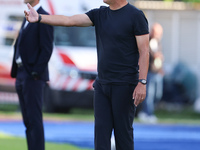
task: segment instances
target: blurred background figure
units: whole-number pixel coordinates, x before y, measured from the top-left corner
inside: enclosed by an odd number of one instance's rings
[[[163,78],[164,74],[163,67],[163,63],[164,57],[163,57],[161,41],[163,34],[163,30],[162,26],[158,23],[154,23],[150,31],[150,40],[149,45],[150,55],[149,70],[147,80],[147,94],[146,98],[143,102],[141,107],[142,107],[138,115],[139,120],[143,121],[144,122],[149,122],[153,123],[157,121],[157,119],[155,115],[154,114],[154,107],[155,103],[161,100],[163,93]]]

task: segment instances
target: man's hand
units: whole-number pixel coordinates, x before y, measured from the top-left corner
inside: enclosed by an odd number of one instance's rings
[[[28,2],[27,6],[29,10],[29,11],[24,10],[26,11],[24,11],[27,22],[28,21],[32,23],[34,23],[38,21],[38,17],[39,15],[29,3]]]
[[[135,89],[133,93],[134,104],[136,107],[141,103],[143,102],[146,96],[146,85],[144,85],[139,82]]]
[[[32,72],[31,74],[34,80],[38,80],[39,78],[38,73],[36,72]]]

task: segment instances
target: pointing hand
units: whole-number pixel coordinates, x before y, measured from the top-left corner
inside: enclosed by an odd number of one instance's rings
[[[27,6],[29,10],[29,11],[24,10],[26,11],[24,11],[27,22],[28,21],[32,23],[37,22],[38,21],[38,17],[39,15],[29,3],[28,2]]]

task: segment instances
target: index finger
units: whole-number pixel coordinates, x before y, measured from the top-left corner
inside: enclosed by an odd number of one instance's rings
[[[136,99],[134,99],[134,105],[137,107],[139,105],[139,101],[136,97]]]
[[[28,9],[32,9],[33,8],[28,2],[27,5]]]

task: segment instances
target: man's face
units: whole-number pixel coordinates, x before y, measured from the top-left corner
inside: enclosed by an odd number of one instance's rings
[[[29,3],[33,3],[35,1],[33,0],[24,0],[25,5],[26,4]]]
[[[39,0],[24,0],[24,3],[27,4],[28,3],[32,6],[34,6],[39,3]]]
[[[113,0],[103,0],[103,2],[109,5],[112,1],[115,1]]]

